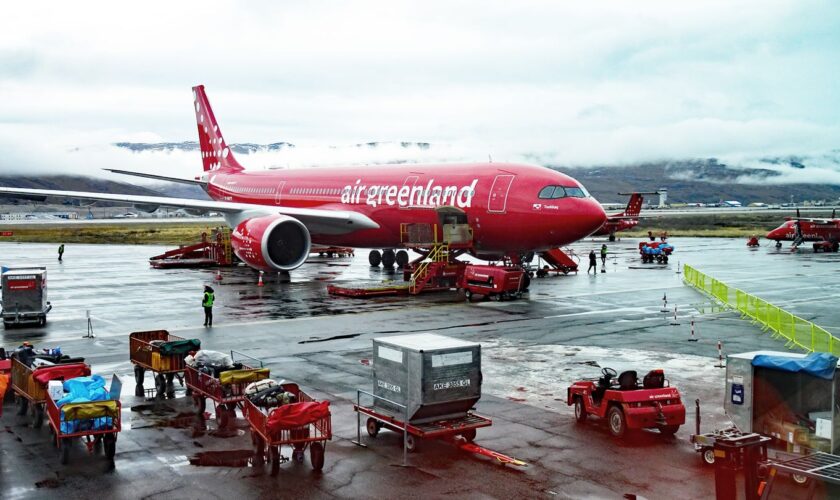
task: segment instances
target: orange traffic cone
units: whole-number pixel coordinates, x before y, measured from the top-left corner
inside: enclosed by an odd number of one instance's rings
[[[258,283],[257,285],[258,287],[262,287],[264,286],[263,277],[264,272],[260,270]]]
[[[215,280],[217,281],[221,281],[222,279],[221,271],[219,270],[217,270],[217,275],[216,273]]]

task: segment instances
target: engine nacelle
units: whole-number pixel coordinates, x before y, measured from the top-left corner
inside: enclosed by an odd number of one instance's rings
[[[304,263],[310,253],[311,241],[309,231],[299,220],[283,215],[271,215],[247,219],[237,225],[231,233],[231,245],[235,253],[243,262],[256,269],[268,272],[287,271],[295,269]]]

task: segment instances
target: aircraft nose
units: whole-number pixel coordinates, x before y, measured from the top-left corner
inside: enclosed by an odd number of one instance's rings
[[[586,210],[585,223],[585,227],[586,231],[582,238],[588,236],[596,231],[603,226],[607,219],[606,213],[601,205],[593,198],[588,199],[589,205]]]

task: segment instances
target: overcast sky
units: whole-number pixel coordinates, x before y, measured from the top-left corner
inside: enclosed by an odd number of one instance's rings
[[[794,154],[821,155],[840,146],[840,3],[812,0],[588,2],[547,1],[341,2],[203,2],[6,2],[0,21],[0,171],[93,172],[102,167],[141,169],[189,176],[201,168],[198,154],[131,154],[110,145],[118,141],[181,141],[197,139],[190,87],[203,82],[228,142],[290,142],[303,146],[290,156],[266,155],[241,159],[250,168],[340,162],[343,150],[326,148],[370,141],[428,141],[438,146],[421,158],[520,160],[530,154],[564,165],[611,165],[650,160],[704,157],[739,158]]]

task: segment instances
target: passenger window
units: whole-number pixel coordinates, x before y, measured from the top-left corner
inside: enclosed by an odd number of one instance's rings
[[[555,187],[556,186],[545,186],[539,193],[538,197],[541,199],[551,199],[553,195]]]
[[[566,196],[566,189],[561,186],[556,186],[553,193],[552,198],[555,199],[562,198]]]

